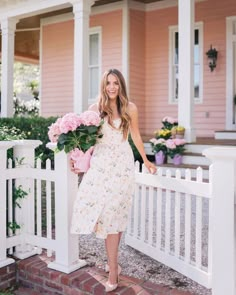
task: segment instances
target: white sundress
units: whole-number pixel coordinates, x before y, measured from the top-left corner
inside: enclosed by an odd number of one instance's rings
[[[74,205],[71,226],[71,234],[88,234],[95,232],[98,238],[106,239],[107,235],[125,231],[127,224],[128,216],[132,202],[132,198],[134,190],[134,162],[133,153],[128,140],[124,140],[122,131],[118,128],[121,122],[121,119],[114,120],[113,123],[116,128],[113,128],[105,119],[101,129],[103,136],[96,145],[92,156],[89,169],[85,175],[79,187],[76,199]]]

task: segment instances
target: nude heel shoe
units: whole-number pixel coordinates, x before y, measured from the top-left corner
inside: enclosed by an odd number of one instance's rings
[[[119,276],[122,270],[119,264],[118,266],[118,270],[117,279],[117,283],[115,284],[111,284],[108,280],[105,284],[105,291],[108,292],[114,291],[118,286],[119,280]],[[108,264],[105,266],[105,270],[108,270],[107,272],[109,272],[109,265]]]

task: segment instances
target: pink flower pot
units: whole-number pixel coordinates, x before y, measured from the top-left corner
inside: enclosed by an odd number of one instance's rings
[[[182,155],[178,154],[177,154],[173,157],[173,163],[174,165],[178,165],[182,164]]]
[[[155,161],[157,165],[160,165],[164,163],[166,158],[166,156],[164,152],[162,151],[160,151],[156,153],[155,156]]]
[[[71,159],[75,161],[73,166],[81,172],[87,172],[90,167],[90,162],[92,154],[91,155],[91,150],[86,151],[85,153],[78,149],[76,149],[71,152]]]

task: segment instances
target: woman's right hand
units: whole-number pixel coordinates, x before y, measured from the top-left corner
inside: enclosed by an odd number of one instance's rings
[[[73,173],[77,174],[81,174],[82,173],[79,169],[74,167],[74,165],[75,161],[71,159],[70,160],[70,169]]]

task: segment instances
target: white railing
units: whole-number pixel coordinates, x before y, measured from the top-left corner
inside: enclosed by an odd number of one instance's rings
[[[236,262],[235,239],[236,235],[235,216],[236,148],[212,148],[203,152],[212,162],[209,174],[209,182],[203,181],[202,170],[198,168],[193,180],[191,173],[188,169],[183,177],[178,170],[171,176],[169,171],[164,177],[161,173],[161,169],[156,175],[136,172],[136,189],[126,237],[127,244],[182,273],[208,288],[212,288],[212,295],[235,295]],[[0,268],[15,261],[6,254],[12,254],[22,259],[41,252],[45,248],[49,256],[55,253],[55,260],[49,264],[51,268],[68,273],[86,264],[79,259],[78,244],[78,236],[69,234],[69,230],[73,204],[78,186],[78,177],[70,171],[68,155],[63,152],[55,153],[55,168],[51,170],[51,162],[47,161],[46,169],[42,169],[40,160],[34,167],[34,149],[41,143],[38,141],[19,141],[15,142],[0,142]],[[12,199],[12,186],[20,187],[29,194],[19,202],[21,208],[15,208]],[[6,221],[11,222],[15,221],[22,227],[14,232],[8,228],[6,236]],[[7,164],[7,150],[13,146],[16,166],[10,160]]]
[[[51,168],[50,160],[47,160],[46,169],[42,169],[40,160],[39,159],[34,167],[34,150],[41,143],[38,141],[15,141],[11,142],[0,142],[0,204],[1,202],[0,211],[0,268],[15,261],[11,258],[7,258],[7,252],[21,259],[40,253],[42,249],[47,249],[47,256],[55,255],[55,260],[48,265],[51,268],[67,273],[71,272],[86,264],[85,261],[79,259],[78,244],[78,236],[69,234],[70,221],[74,199],[78,188],[78,177],[70,171],[68,156],[63,152],[55,153],[55,170]],[[14,206],[14,202],[12,197],[13,183],[15,188],[20,188],[27,193],[27,196],[17,201],[20,207]],[[11,160],[7,164],[7,150],[12,147],[16,164],[13,169]],[[15,222],[21,227],[14,232],[8,228],[6,233],[7,224],[6,220],[11,223]],[[7,203],[7,208],[3,205]],[[42,191],[44,192],[43,197],[42,199]]]
[[[174,269],[208,288],[212,288],[212,295],[236,295],[236,274],[235,270],[236,266],[235,235],[236,231],[235,206],[234,202],[236,177],[236,148],[212,148],[203,152],[212,162],[209,173],[209,182],[204,181],[202,168],[197,169],[195,180],[191,175],[190,170],[186,170],[185,176],[181,178],[181,173],[178,169],[173,177],[169,170],[164,177],[160,168],[157,175],[151,175],[144,172],[136,172],[136,185],[133,206],[126,236],[126,243],[132,247]]]

